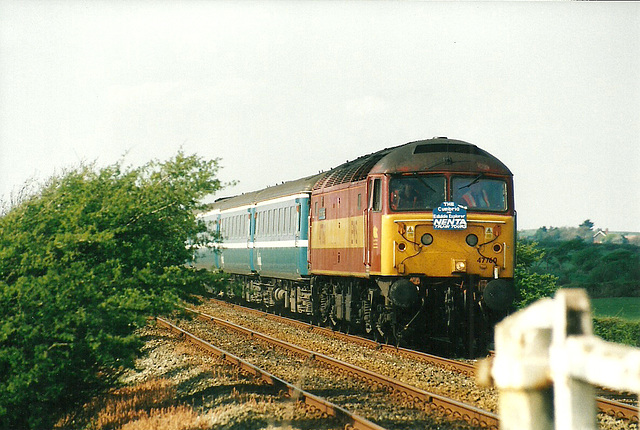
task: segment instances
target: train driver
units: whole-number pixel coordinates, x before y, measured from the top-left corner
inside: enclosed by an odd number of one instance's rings
[[[464,204],[469,208],[490,208],[489,197],[487,191],[481,183],[477,183],[470,185],[468,191],[461,196],[462,202]]]
[[[400,183],[392,189],[391,196],[390,205],[393,210],[404,209],[414,209],[419,207],[419,203],[420,195],[412,186],[409,181],[397,181]]]

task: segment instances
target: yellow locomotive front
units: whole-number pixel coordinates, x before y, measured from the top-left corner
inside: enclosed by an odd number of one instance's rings
[[[512,174],[499,160],[473,145],[461,141],[438,140],[418,142],[394,158],[388,157],[370,171],[370,181],[379,180],[380,206],[379,217],[369,215],[373,246],[379,242],[379,251],[372,254],[371,275],[377,278],[390,305],[395,309],[392,323],[396,336],[409,336],[408,327],[432,334],[429,349],[437,350],[439,345],[472,356],[491,342],[492,326],[510,310],[515,294],[514,283],[516,224],[514,207]]]
[[[424,176],[415,175],[391,177],[389,181],[389,211],[382,219],[383,243],[388,244],[382,254],[382,271],[394,275],[415,275],[433,277],[447,277],[465,274],[490,279],[513,278],[514,261],[515,221],[513,214],[509,209],[510,177],[475,177],[471,175],[442,175]]]

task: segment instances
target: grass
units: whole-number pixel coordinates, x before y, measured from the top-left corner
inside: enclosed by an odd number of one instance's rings
[[[606,298],[592,299],[593,314],[598,317],[615,317],[631,321],[640,321],[640,297],[616,297],[614,298]]]
[[[57,428],[64,429],[74,428],[80,422],[89,422],[88,426],[81,426],[88,430],[109,430],[113,429],[130,430],[152,430],[156,429],[171,430],[185,430],[210,429],[210,416],[198,414],[190,405],[179,404],[176,400],[176,386],[171,382],[164,379],[154,379],[137,386],[115,389],[104,396],[97,398],[90,404],[86,405],[83,412],[85,416],[81,417],[69,417],[58,424]]]

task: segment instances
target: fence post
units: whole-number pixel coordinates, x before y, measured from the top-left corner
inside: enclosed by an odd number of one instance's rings
[[[555,418],[555,429],[567,429],[594,430],[598,428],[596,416],[595,388],[587,381],[576,377],[572,374],[573,368],[580,363],[566,351],[567,340],[571,336],[592,336],[592,324],[589,299],[585,290],[577,289],[561,289],[556,293],[554,301],[553,326],[553,337],[550,354],[551,373],[554,385],[554,406],[556,411]]]
[[[491,376],[499,390],[499,400],[500,428],[506,430],[553,430],[553,400],[549,370],[549,349],[552,339],[550,317],[553,303],[550,298],[537,302],[506,319],[496,326],[495,335],[495,355],[493,359]]]
[[[494,384],[500,391],[499,403],[500,427],[507,430],[586,430],[597,429],[597,414],[594,385],[640,393],[640,349],[608,342],[593,336],[593,332],[589,298],[584,290],[572,289],[560,289],[554,299],[542,299],[506,318],[495,327],[495,356],[480,363],[478,367],[478,382],[485,385]]]

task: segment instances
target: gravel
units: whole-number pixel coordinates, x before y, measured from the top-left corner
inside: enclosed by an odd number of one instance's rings
[[[305,332],[303,336],[298,328],[254,315],[242,313],[235,309],[211,301],[197,309],[212,315],[261,332],[266,334],[336,358],[341,360],[401,381],[415,387],[493,412],[497,411],[497,393],[494,389],[481,388],[476,385],[475,380],[455,372],[446,370],[430,364],[404,357],[331,338],[318,333]]]
[[[433,417],[421,410],[413,408],[411,404],[403,404],[393,399],[386,390],[372,388],[365,382],[323,367],[314,360],[288,353],[277,348],[273,348],[265,343],[210,324],[195,320],[179,322],[181,327],[225,350],[307,391],[324,398],[350,411],[366,418],[388,429],[434,429],[467,428],[466,424],[454,425],[442,417]]]
[[[288,399],[274,392],[270,387],[258,384],[253,379],[243,376],[234,368],[190,344],[183,341],[169,331],[152,326],[148,326],[141,331],[145,341],[144,356],[137,361],[136,369],[123,376],[122,382],[127,385],[138,385],[150,380],[159,379],[167,379],[177,387],[177,403],[187,404],[203,416],[206,423],[202,428],[214,430],[231,429],[243,430],[272,429],[309,430],[313,429],[326,430],[342,429],[343,425],[335,421],[317,417]]]

